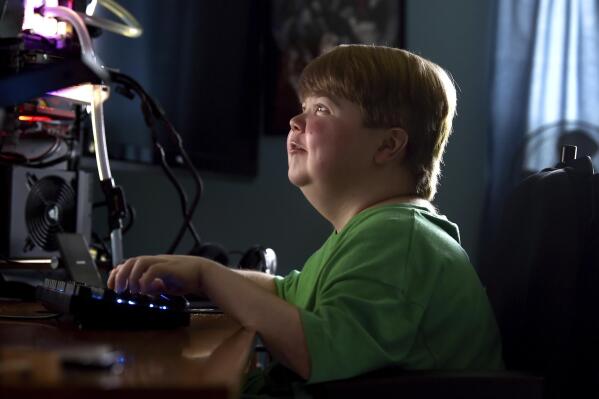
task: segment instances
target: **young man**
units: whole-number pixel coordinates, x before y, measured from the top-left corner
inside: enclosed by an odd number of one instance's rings
[[[501,347],[497,327],[483,287],[459,242],[458,227],[436,212],[430,202],[435,194],[441,159],[451,129],[457,95],[450,77],[438,66],[407,51],[384,47],[351,45],[341,46],[313,61],[303,72],[298,90],[303,112],[291,119],[288,140],[289,181],[300,188],[310,203],[333,225],[334,231],[321,248],[309,258],[301,272],[295,271],[283,278],[252,272],[235,271],[203,258],[184,256],[135,257],[118,266],[110,275],[109,286],[119,291],[126,289],[146,293],[205,294],[225,312],[259,335],[275,359],[307,382],[316,382],[345,378],[390,365],[414,369],[501,369]]]

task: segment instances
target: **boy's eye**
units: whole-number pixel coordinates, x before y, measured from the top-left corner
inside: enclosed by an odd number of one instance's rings
[[[328,113],[328,109],[324,106],[319,104],[315,106],[315,111],[318,112],[323,112]]]
[[[309,112],[320,113],[328,113],[330,112],[328,108],[325,105],[321,104],[315,104],[307,106],[306,104],[301,104],[301,109],[303,114],[304,113],[309,110],[311,111]]]

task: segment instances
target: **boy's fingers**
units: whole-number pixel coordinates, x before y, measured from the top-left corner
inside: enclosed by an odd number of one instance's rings
[[[149,283],[149,287],[145,294],[152,295],[158,295],[167,291],[167,289],[164,283],[161,279],[154,279],[153,281]]]
[[[113,289],[114,287],[114,283],[116,271],[116,268],[111,270],[108,277],[107,284],[108,288]]]
[[[167,266],[166,262],[152,264],[139,279],[140,288],[142,293],[155,293],[158,291],[173,293],[179,291],[178,287],[172,285],[174,279],[172,273]],[[166,281],[170,281],[167,285]]]
[[[120,292],[124,291],[127,287],[128,278],[131,270],[133,267],[137,259],[135,258],[131,258],[124,263],[118,266],[115,274],[114,289],[116,292]]]
[[[140,285],[139,281],[142,276],[151,265],[157,262],[156,257],[141,257],[136,259],[137,260],[131,270],[128,279],[129,289],[132,293],[136,293],[140,292]]]

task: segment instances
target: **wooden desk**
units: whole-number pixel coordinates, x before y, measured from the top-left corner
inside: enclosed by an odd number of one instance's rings
[[[255,334],[242,328],[228,317],[221,315],[193,315],[190,327],[172,330],[152,331],[81,331],[71,324],[54,320],[40,321],[14,321],[0,320],[0,399],[33,398],[88,399],[103,398],[142,398],[179,399],[187,397],[200,398],[238,397],[242,375],[246,368],[253,346]],[[112,370],[85,370],[62,367],[57,355],[64,348],[93,347],[98,345],[108,345],[123,354],[123,365]],[[43,308],[37,304],[0,304],[0,314],[31,314]],[[11,367],[23,367],[23,372],[10,371]]]

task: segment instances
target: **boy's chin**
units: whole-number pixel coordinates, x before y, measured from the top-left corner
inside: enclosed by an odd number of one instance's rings
[[[309,178],[307,175],[303,174],[294,173],[290,170],[288,173],[288,178],[291,184],[292,184],[299,188],[306,186],[309,182]]]

